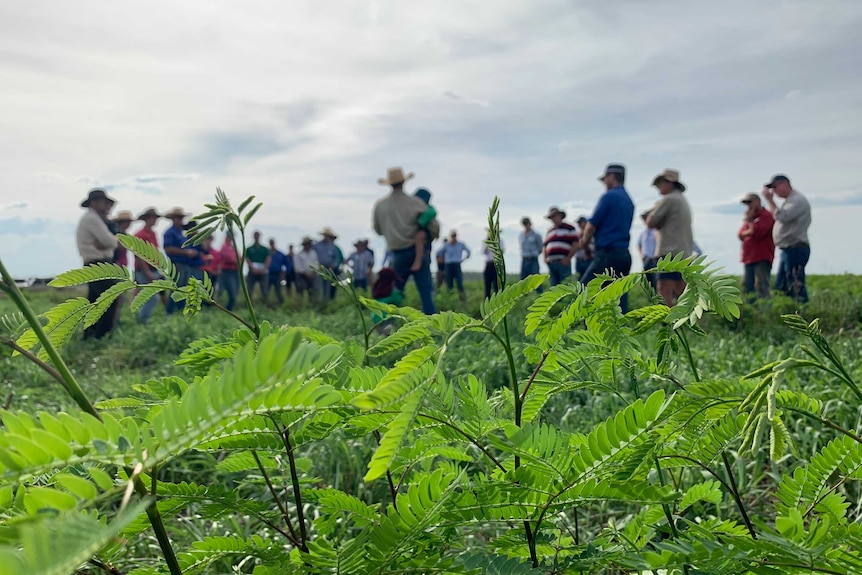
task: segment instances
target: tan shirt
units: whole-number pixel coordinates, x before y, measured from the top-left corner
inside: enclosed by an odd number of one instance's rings
[[[786,248],[801,244],[809,244],[808,229],[811,223],[811,213],[810,206],[806,198],[796,190],[792,190],[791,194],[787,197],[781,207],[774,211],[775,222],[772,233],[775,245],[780,248]]]
[[[675,255],[681,253],[689,257],[693,252],[692,218],[690,208],[686,199],[680,191],[674,191],[663,196],[656,204],[649,217],[649,225],[658,230],[658,234],[656,250],[656,257],[662,257],[669,254]]]
[[[87,210],[81,218],[76,231],[76,237],[78,250],[85,264],[100,260],[111,260],[118,243],[115,235],[110,232],[106,223],[98,213],[91,209]]]
[[[401,191],[394,191],[376,202],[373,209],[373,227],[376,233],[385,237],[389,250],[400,250],[414,246],[415,237],[419,229],[418,219],[429,207],[419,198],[405,194]],[[435,218],[427,225],[432,240],[439,237],[439,224]]]

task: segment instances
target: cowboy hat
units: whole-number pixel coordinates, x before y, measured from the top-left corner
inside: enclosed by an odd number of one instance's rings
[[[675,170],[667,169],[661,173],[654,178],[652,185],[655,186],[662,180],[672,183],[676,187],[682,192],[686,191],[686,187],[679,179],[679,172]]]
[[[369,240],[366,238],[360,238],[359,240],[358,238],[354,244],[353,243],[354,247],[358,247],[361,245],[367,246],[369,244]]]
[[[137,217],[138,220],[144,220],[150,217],[154,217],[158,218],[162,217],[155,208],[149,207]]]
[[[313,244],[314,242],[312,238],[308,236],[304,236],[301,241],[301,245],[306,245]]]
[[[107,200],[112,205],[116,203],[116,200],[108,196],[104,190],[100,188],[93,188],[88,192],[88,196],[85,200],[80,203],[81,207],[87,208],[92,201],[99,200]]]
[[[330,237],[334,239],[337,239],[337,234],[330,227],[326,226],[318,234],[324,237]]]
[[[190,214],[185,213],[182,208],[178,207],[174,207],[168,212],[164,214],[164,218],[175,218],[179,217],[184,218]]]
[[[559,215],[563,218],[567,217],[566,216],[566,212],[561,210],[557,206],[552,206],[549,210],[545,217],[547,219],[552,219],[553,216]]]
[[[401,167],[392,167],[387,169],[387,177],[378,179],[378,183],[381,185],[394,185],[401,184],[413,178],[414,174],[411,172],[405,175]]]
[[[111,220],[116,223],[124,221],[128,222],[132,222],[134,219],[132,212],[129,210],[122,210]]]

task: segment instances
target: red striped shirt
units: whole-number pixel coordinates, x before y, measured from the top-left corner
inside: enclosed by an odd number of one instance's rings
[[[544,243],[546,258],[550,261],[561,260],[568,256],[571,250],[572,246],[580,240],[578,231],[575,227],[568,223],[562,222],[559,226],[549,229],[546,235]]]

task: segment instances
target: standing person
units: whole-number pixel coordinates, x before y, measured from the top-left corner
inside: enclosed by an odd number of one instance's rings
[[[96,188],[89,191],[87,198],[79,204],[87,210],[80,219],[76,231],[77,248],[85,266],[97,263],[111,263],[114,258],[114,252],[118,244],[116,237],[108,227],[108,217],[112,208],[116,202],[101,189]],[[85,329],[84,337],[103,338],[113,327],[118,303],[116,299],[95,324]],[[88,301],[94,303],[101,294],[118,282],[115,280],[102,280],[88,283]]]
[[[419,198],[405,194],[403,187],[405,182],[413,177],[412,173],[405,175],[401,167],[388,168],[387,178],[378,179],[379,185],[391,186],[391,192],[385,197],[378,200],[373,207],[372,224],[376,233],[385,237],[388,249],[392,252],[392,268],[398,278],[396,288],[403,292],[407,280],[412,274],[422,303],[422,311],[429,315],[436,312],[432,294],[433,284],[430,268],[430,253],[423,257],[419,270],[412,270],[416,257],[415,239],[420,227],[419,218],[428,211],[429,206]],[[433,242],[439,235],[439,225],[436,218],[431,218],[426,227],[429,233],[428,240]]]
[[[194,251],[194,256],[190,255],[188,262],[189,272],[189,277],[202,282],[204,274],[204,257],[205,255],[202,244],[190,246],[190,249]],[[183,226],[184,231],[187,232],[197,226],[197,221],[191,220]]]
[[[579,237],[578,233],[574,226],[564,221],[567,213],[552,205],[545,217],[554,224],[547,232],[544,242],[544,259],[548,267],[551,287],[558,285],[570,277],[572,272],[571,261],[577,250]]]
[[[154,208],[150,207],[140,214],[137,219],[144,222],[144,226],[133,235],[158,249],[159,243],[154,227],[157,221],[161,216]],[[158,270],[142,258],[138,257],[135,260],[135,280],[138,285],[147,285],[162,277]],[[137,318],[140,323],[146,323],[149,319],[159,300],[154,295],[140,307],[137,313]]]
[[[316,252],[319,265],[328,269],[337,277],[340,272],[340,267],[343,261],[343,256],[339,247],[334,243],[338,236],[330,227],[325,227],[319,234],[323,238],[314,244],[314,251]],[[336,290],[336,286],[325,280],[319,277],[322,301],[335,298]]]
[[[618,164],[611,164],[606,167],[605,174],[598,178],[605,186],[606,190],[602,195],[586,225],[580,241],[580,248],[590,248],[590,241],[594,239],[595,249],[593,261],[579,281],[585,286],[597,275],[607,270],[615,276],[627,276],[631,268],[631,255],[629,250],[630,232],[634,214],[634,204],[624,187],[625,177],[625,166]],[[628,305],[627,293],[620,298],[620,305],[623,313],[627,313]]]
[[[213,238],[210,236],[202,240],[201,249],[203,260],[203,272],[209,276],[215,293],[217,292],[219,283],[219,277],[221,273],[221,252],[213,247]]]
[[[490,239],[490,230],[482,245],[481,252],[483,255],[485,263],[483,274],[485,293],[485,299],[490,298],[491,294],[499,292],[499,285],[493,252],[487,243]],[[502,238],[499,241],[501,251],[505,250]]]
[[[282,282],[285,276],[285,261],[286,257],[284,253],[277,249],[275,238],[270,238],[269,243],[269,259],[267,288],[264,299],[267,304],[270,290],[275,292],[278,304],[283,304],[284,300],[282,292]]]
[[[764,208],[758,195],[754,193],[747,193],[740,202],[746,205],[746,210],[743,223],[738,233],[738,238],[742,241],[741,260],[744,265],[744,290],[746,294],[755,295],[761,298],[768,298],[770,294],[770,278],[775,249],[773,234],[774,218],[771,212]]]
[[[373,283],[372,278],[373,274],[374,258],[373,252],[368,249],[369,239],[359,239],[354,243],[355,251],[347,259],[347,264],[351,269],[355,288],[367,291],[369,287]]]
[[[646,226],[638,238],[638,251],[645,271],[652,269],[656,266],[658,259],[656,256],[657,234],[656,229]],[[654,291],[658,292],[657,273],[653,272],[647,272],[646,277]],[[640,216],[646,225],[648,213],[644,213]]]
[[[434,220],[437,214],[436,209],[430,204],[431,192],[425,188],[419,188],[415,191],[414,196],[422,200],[427,206],[427,210],[418,217],[419,230],[414,239],[414,243],[416,254],[413,265],[411,267],[411,271],[418,271],[421,267],[426,254],[430,254],[431,246],[431,239],[430,234],[427,228],[428,223]]]
[[[583,277],[593,260],[593,247],[592,243],[587,248],[581,248],[578,241],[578,248],[575,253],[575,268],[579,278]],[[588,219],[584,216],[580,216],[577,220],[578,230],[579,237],[583,235]]]
[[[260,243],[261,234],[258,230],[253,233],[253,245],[246,247],[245,257],[248,268],[248,273],[246,277],[246,284],[249,300],[253,297],[254,286],[258,285],[260,289],[262,301],[266,301],[269,260],[269,250]]]
[[[112,231],[116,234],[127,234],[129,228],[134,218],[131,211],[122,209],[112,221],[116,228]],[[126,248],[118,242],[114,255],[114,262],[125,268],[129,265],[128,253]]]
[[[218,293],[219,297],[226,292],[228,298],[226,309],[233,310],[235,306],[237,294],[240,288],[240,274],[238,256],[232,232],[229,229],[219,250],[219,256],[221,268],[219,279],[219,286]]]
[[[535,275],[540,273],[539,264],[539,257],[543,252],[544,245],[542,237],[532,227],[532,223],[529,217],[523,217],[520,222],[524,229],[519,235],[519,243],[522,261],[521,260],[520,278],[522,280],[531,275]],[[539,290],[540,294],[542,289],[540,286]]]
[[[781,250],[775,288],[782,291],[799,303],[808,303],[805,269],[810,257],[810,247],[808,235],[808,229],[811,223],[811,211],[809,203],[805,197],[793,188],[787,175],[776,175],[765,186],[762,193],[774,218],[773,237],[775,245]],[[785,200],[780,208],[775,201],[775,195]]]
[[[166,230],[163,236],[163,243],[165,252],[175,267],[177,274],[177,287],[187,286],[190,275],[189,261],[198,256],[197,250],[183,247],[186,240],[183,223],[187,215],[181,208],[176,207],[164,215],[172,222],[171,227]],[[177,302],[168,296],[166,307],[167,314],[171,314],[178,310],[183,310],[185,302]]]
[[[309,298],[314,300],[314,294],[316,278],[316,274],[313,268],[318,265],[317,253],[313,248],[314,241],[306,235],[301,242],[301,250],[296,253],[294,257],[294,267],[297,295],[301,297],[304,292],[309,292]]]
[[[683,195],[687,187],[679,180],[679,171],[667,169],[654,178],[652,185],[659,190],[661,197],[647,215],[646,223],[649,228],[658,230],[656,257],[660,259],[666,256],[674,257],[681,254],[684,258],[692,255],[694,247],[691,210],[687,201]],[[658,274],[658,291],[668,306],[672,306],[674,302],[684,291],[686,284],[680,272],[663,272]]]
[[[445,240],[440,248],[435,253],[435,260],[437,269],[435,286],[438,290],[443,286],[446,281],[445,260]]]
[[[287,253],[285,257],[285,288],[286,294],[289,298],[295,281],[295,276],[294,259],[295,253],[293,244],[289,244]]]
[[[469,258],[471,253],[468,247],[457,239],[457,231],[453,230],[450,233],[448,242],[444,246],[444,255],[447,285],[448,290],[452,289],[453,285],[457,285],[459,296],[462,301],[466,301],[466,296],[463,285],[463,276],[461,264]]]

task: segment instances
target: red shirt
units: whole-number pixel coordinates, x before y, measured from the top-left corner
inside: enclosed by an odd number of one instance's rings
[[[155,231],[149,228],[145,227],[134,234],[134,236],[158,248],[159,246],[158,240]],[[142,271],[145,269],[153,269],[153,267],[144,260],[138,257],[139,258],[135,258],[135,271]]]
[[[238,271],[238,265],[237,258],[234,246],[232,244],[224,243],[221,247],[219,251],[220,266],[222,271]]]
[[[203,270],[212,277],[218,276],[221,270],[221,256],[219,251],[214,249],[210,249],[209,252],[203,255],[203,262],[204,260]]]
[[[549,228],[544,241],[545,254],[546,260],[552,262],[561,260],[568,257],[572,246],[580,241],[578,230],[572,225],[566,222],[562,222],[558,227]]]
[[[742,226],[739,233],[746,231],[749,227],[753,227],[754,233],[744,238],[740,237],[742,241],[741,260],[743,264],[753,264],[759,262],[766,261],[773,262],[774,258],[775,248],[772,234],[772,230],[774,223],[774,217],[767,209],[761,209],[752,222],[745,221]]]

